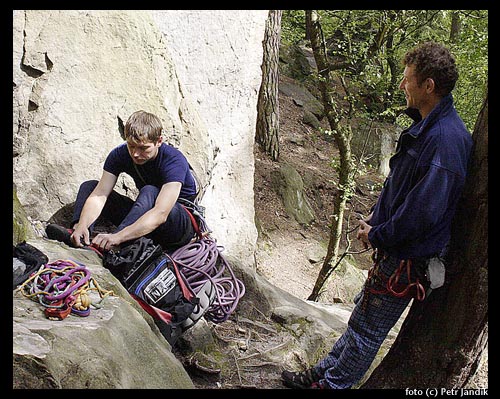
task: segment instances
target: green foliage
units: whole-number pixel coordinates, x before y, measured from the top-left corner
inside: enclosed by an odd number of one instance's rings
[[[488,75],[488,10],[474,10],[472,11],[462,11],[460,14],[462,25],[459,38],[456,43],[451,45],[452,51],[456,58],[458,68],[460,77],[453,93],[456,106],[459,113],[462,117],[469,131],[472,132],[478,115],[484,99]]]
[[[305,10],[283,10],[281,22],[281,39],[284,44],[295,44],[305,39]]]
[[[450,38],[452,15],[451,10],[317,10],[320,20],[327,47],[327,52],[330,63],[336,73],[343,76],[348,82],[350,96],[355,96],[356,113],[381,120],[400,123],[404,126],[409,122],[401,114],[406,102],[399,85],[403,69],[401,60],[405,53],[419,43],[430,40],[437,41],[449,46],[455,56],[460,75],[457,85],[453,93],[457,108],[469,130],[472,130],[482,104],[487,83],[488,65],[488,10],[453,10],[458,13],[461,24],[458,39],[452,42]],[[284,10],[282,17],[282,42],[289,44],[303,42],[306,36],[304,10]]]

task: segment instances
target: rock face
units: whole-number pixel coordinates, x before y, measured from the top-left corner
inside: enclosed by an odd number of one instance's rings
[[[123,141],[119,128],[135,110],[143,109],[159,116],[163,123],[165,140],[181,149],[186,155],[202,181],[205,194],[201,203],[207,208],[207,220],[215,236],[228,251],[251,265],[257,236],[254,223],[253,192],[253,145],[257,97],[261,79],[262,43],[267,10],[218,11],[168,10],[164,11],[16,10],[13,14],[13,176],[19,200],[33,220],[47,221],[60,209],[74,201],[81,181],[100,178],[105,157],[112,148]],[[134,194],[132,182],[122,175],[116,186],[124,193]]]
[[[229,253],[236,255],[243,265],[253,266],[257,232],[254,221],[253,188],[254,165],[253,150],[257,112],[257,99],[261,82],[262,46],[268,10],[160,10],[151,13],[166,41],[179,78],[183,85],[183,90],[192,100],[206,128],[210,141],[210,147],[200,146],[201,152],[194,156],[205,154],[207,158],[211,157],[210,178],[203,203],[207,208],[207,218],[215,236]]]
[[[253,267],[257,234],[253,207],[253,139],[255,130],[257,96],[261,82],[262,42],[267,10],[203,11],[17,10],[13,12],[13,183],[15,184],[17,197],[26,214],[25,218],[46,223],[62,209],[72,205],[81,181],[101,178],[102,166],[109,151],[123,140],[119,130],[132,112],[142,109],[161,117],[165,141],[181,149],[190,161],[203,185],[204,195],[201,202],[207,208],[206,221],[226,254],[238,260],[242,267]],[[39,305],[15,292],[13,338],[14,388],[192,388],[193,384],[152,320],[126,293],[106,299],[106,307],[95,311],[86,319],[71,316],[60,322],[47,321]],[[76,254],[69,252],[67,246],[37,241],[52,261]],[[92,253],[84,250],[83,256],[94,256],[86,260],[97,276],[108,282],[108,289],[121,290],[119,285],[109,288],[111,279]],[[115,188],[124,194],[135,195],[132,179],[121,175]]]
[[[304,185],[300,175],[292,166],[285,164],[279,170],[272,172],[272,181],[274,189],[281,195],[287,212],[294,217],[299,224],[306,225],[310,224],[315,218],[314,212],[307,199],[307,197],[304,191]]]
[[[38,239],[29,242],[46,255],[50,261],[70,259],[85,265],[101,289],[115,293],[107,297],[100,303],[101,309],[92,307],[89,316],[81,317],[71,314],[59,322],[45,318],[43,305],[25,297],[18,291],[13,291],[13,388],[33,389],[48,388],[98,389],[113,388],[194,388],[193,383],[182,365],[172,353],[169,345],[156,327],[152,319],[127,293],[110,272],[102,267],[102,262],[93,251],[82,249],[73,249],[52,240]],[[100,297],[94,290],[91,295],[94,304],[99,304]]]

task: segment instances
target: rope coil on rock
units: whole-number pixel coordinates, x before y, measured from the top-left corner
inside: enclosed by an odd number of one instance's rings
[[[91,272],[82,264],[69,260],[56,260],[56,261],[42,265],[38,271],[30,276],[18,289],[24,296],[38,302],[45,307],[45,312],[46,317],[56,320],[61,320],[67,317],[70,313],[84,317],[90,314],[91,304],[96,308],[100,307],[102,300],[109,295],[115,295],[112,291],[103,290],[91,276]],[[97,290],[101,299],[97,302],[92,301],[88,292],[92,290]]]
[[[244,284],[236,277],[227,261],[222,255],[223,247],[217,245],[216,240],[210,237],[210,231],[203,217],[198,212],[197,217],[199,218],[203,233],[201,238],[197,239],[174,251],[170,256],[179,267],[180,271],[184,276],[188,284],[194,293],[197,295],[208,279],[216,289],[216,297],[214,302],[203,316],[214,323],[221,323],[227,320],[231,314],[236,308],[240,298],[244,295],[245,291]]]

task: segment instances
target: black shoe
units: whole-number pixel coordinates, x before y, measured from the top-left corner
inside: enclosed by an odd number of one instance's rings
[[[45,230],[48,238],[62,242],[70,246],[74,247],[74,246],[71,240],[71,235],[73,231],[62,226],[55,224],[48,224]]]
[[[318,382],[321,377],[322,376],[318,375],[314,368],[312,368],[302,372],[292,372],[284,370],[281,375],[283,384],[289,388],[300,389],[308,389],[312,388],[313,384]]]

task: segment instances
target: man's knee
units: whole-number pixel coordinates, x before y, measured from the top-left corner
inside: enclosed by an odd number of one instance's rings
[[[97,186],[98,182],[98,180],[90,180],[83,182],[80,186],[80,190],[91,191]]]
[[[146,185],[142,187],[139,192],[139,195],[158,195],[160,190],[155,186],[151,185]]]
[[[140,189],[139,193],[135,201],[135,205],[144,208],[150,208],[154,207],[155,203],[160,191],[157,187],[150,185],[146,185]]]
[[[146,199],[149,201],[155,201],[160,191],[156,186],[150,185],[146,185],[140,189],[137,199],[139,200],[142,199]]]

